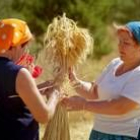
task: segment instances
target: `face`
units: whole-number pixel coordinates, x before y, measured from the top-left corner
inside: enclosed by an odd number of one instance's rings
[[[130,33],[129,31],[121,30],[123,31],[118,31],[118,40],[119,44],[118,42],[119,53],[121,60],[125,61],[129,61],[135,59],[136,59],[136,57],[140,56],[140,48],[136,42],[133,38],[133,37]]]
[[[11,50],[11,51],[13,58],[14,61],[17,61],[26,51],[27,42],[17,47],[13,47]]]

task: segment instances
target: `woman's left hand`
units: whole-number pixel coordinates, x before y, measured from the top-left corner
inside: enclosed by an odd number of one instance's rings
[[[54,86],[49,86],[45,87],[38,90],[40,91],[42,95],[46,95],[47,97],[50,96],[50,95],[53,91],[54,90]]]
[[[61,101],[62,105],[68,109],[68,110],[73,111],[71,110],[75,111],[80,110],[84,110],[86,102],[86,99],[83,98],[79,96],[72,96],[68,98],[66,97]]]
[[[46,81],[38,85],[38,87],[39,91],[43,94],[41,95],[45,95],[49,96],[55,88],[55,85],[53,80],[50,80]]]

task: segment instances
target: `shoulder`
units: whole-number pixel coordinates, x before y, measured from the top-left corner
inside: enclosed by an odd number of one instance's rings
[[[36,85],[34,79],[33,80],[32,76],[29,71],[25,68],[21,68],[17,76],[16,83],[16,87],[17,93],[20,93],[30,88],[32,88]]]
[[[21,68],[19,71],[18,76],[18,78],[23,79],[32,79],[32,77],[29,71],[25,68]]]
[[[111,69],[120,64],[121,63],[122,63],[121,59],[119,58],[116,58],[112,59],[106,67],[106,69]]]
[[[6,62],[5,69],[5,74],[7,72],[9,74],[15,75],[16,76],[19,72],[21,68],[24,68],[22,66],[18,65],[17,66],[14,62],[10,61],[7,63]]]
[[[118,64],[122,62],[120,58],[118,57],[119,58],[115,58],[110,61],[110,65],[114,65]]]
[[[2,70],[1,73],[1,74],[4,78],[5,74],[6,76],[9,80],[6,82],[9,83],[7,82],[11,83],[12,79],[14,82],[12,83],[16,83],[15,82],[20,70],[22,69],[22,66],[17,65],[13,62],[12,61],[8,61],[8,62],[4,64],[1,70]],[[5,79],[3,80],[7,80],[7,79]]]
[[[132,74],[131,78],[134,79],[134,78],[140,81],[140,66],[136,67],[132,72],[131,70]]]
[[[134,73],[140,74],[140,65],[134,69]]]
[[[140,86],[139,82],[140,84],[140,66],[137,67],[129,72],[129,74],[127,80],[127,84],[130,83],[128,84],[134,85],[140,87],[139,84]]]

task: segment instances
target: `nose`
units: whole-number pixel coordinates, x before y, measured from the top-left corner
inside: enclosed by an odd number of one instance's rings
[[[121,48],[121,50],[124,49],[122,50],[126,49],[127,46],[125,44],[121,43],[118,44],[120,50]]]

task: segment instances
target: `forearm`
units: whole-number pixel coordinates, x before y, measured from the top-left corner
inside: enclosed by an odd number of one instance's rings
[[[53,116],[55,112],[57,104],[58,104],[58,100],[50,98],[50,100],[49,98],[47,102],[48,114],[48,119],[51,119]]]
[[[122,99],[117,100],[119,99],[114,100],[116,99],[109,101],[102,101],[96,102],[90,101],[86,101],[83,107],[85,111],[86,110],[91,112],[100,113],[98,114],[113,115],[121,115],[129,112],[135,108],[136,108],[137,105],[134,103],[130,103],[129,100],[128,102],[126,98],[122,97],[120,98]]]
[[[95,84],[91,82],[87,82],[79,80],[75,85],[75,89],[78,94],[83,97],[87,99],[91,99],[89,100],[93,99],[97,99],[97,95],[95,94],[94,93],[94,89],[93,91],[94,85]]]
[[[38,89],[42,89],[42,88],[46,87],[46,82],[47,81],[43,82],[37,85]]]
[[[39,90],[42,95],[46,95],[50,93],[50,91],[51,93],[54,88],[54,86],[53,81],[46,81],[44,82],[43,82],[37,85],[37,86]]]
[[[119,115],[124,113],[117,107],[111,105],[111,103],[106,101],[98,102],[87,101],[85,105],[83,107],[84,110],[92,112],[99,114],[110,115]]]
[[[44,82],[42,83],[37,85],[37,87],[40,93],[43,95],[45,91],[46,91],[48,87],[46,87],[46,83]]]

